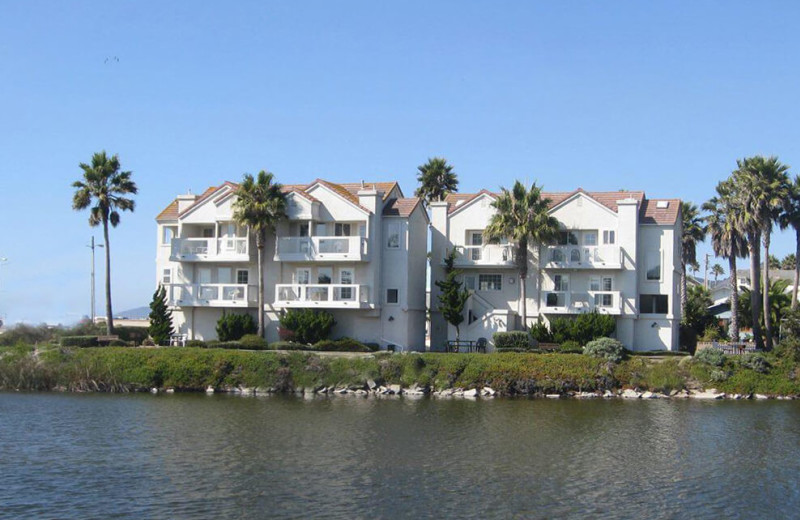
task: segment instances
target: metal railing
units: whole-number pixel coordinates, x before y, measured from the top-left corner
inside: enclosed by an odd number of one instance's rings
[[[300,306],[340,306],[344,307],[365,304],[369,302],[369,287],[365,285],[353,284],[277,284],[275,290],[275,299],[277,304]]]
[[[368,241],[365,237],[355,236],[342,237],[313,236],[309,237],[277,237],[275,260],[297,259],[320,260],[342,259],[349,260],[359,260],[366,257],[368,249]]]
[[[486,244],[484,245],[459,245],[455,246],[456,253],[455,264],[460,266],[501,265],[514,265],[514,248],[513,244]]]
[[[250,306],[257,303],[257,286],[242,284],[168,284],[164,286],[167,291],[167,299],[170,305],[175,306]]]
[[[620,267],[622,263],[622,249],[617,245],[588,246],[566,245],[564,246],[545,246],[542,251],[542,264],[548,267],[575,268]]]

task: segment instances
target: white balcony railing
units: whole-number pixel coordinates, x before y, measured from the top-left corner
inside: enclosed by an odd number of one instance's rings
[[[277,284],[275,291],[275,305],[281,307],[308,307],[331,308],[365,308],[369,306],[369,287],[365,285],[353,284]]]
[[[542,248],[542,265],[546,268],[567,268],[571,269],[592,268],[621,268],[623,264],[621,247],[617,245],[587,246],[567,245],[565,246],[546,246]]]
[[[455,246],[456,252],[456,256],[454,264],[459,267],[481,266],[510,267],[514,266],[514,248],[513,244],[484,244],[486,245],[469,246],[459,245]]]
[[[278,237],[276,243],[276,251],[274,259],[278,261],[312,261],[316,260],[333,261],[341,260],[348,261],[361,261],[367,259],[368,247],[368,241],[365,237],[355,236],[339,237],[317,236],[310,237]]]
[[[168,304],[172,306],[201,307],[249,307],[257,305],[257,286],[242,284],[166,284]]]
[[[172,239],[170,260],[175,261],[249,261],[249,239],[245,237],[224,237],[219,239],[211,238],[178,238]]]
[[[558,291],[552,290],[542,292],[542,301],[539,310],[544,313],[561,314],[577,314],[591,312],[597,312],[601,314],[607,314],[618,315],[622,313],[622,294],[618,291],[592,291],[580,292]]]

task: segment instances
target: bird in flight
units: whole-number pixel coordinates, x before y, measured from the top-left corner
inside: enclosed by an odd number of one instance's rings
[[[108,63],[109,61],[114,62],[119,62],[119,58],[116,56],[112,56],[114,57],[106,57],[104,61],[104,63]]]

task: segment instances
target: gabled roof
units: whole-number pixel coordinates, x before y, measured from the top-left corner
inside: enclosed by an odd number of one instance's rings
[[[640,223],[645,224],[670,225],[676,222],[680,211],[681,203],[681,199],[649,199],[645,200],[640,211]],[[667,202],[667,208],[658,208],[658,202]]]
[[[396,187],[402,193],[397,182],[383,182],[365,183],[362,189],[362,183],[333,183],[319,178],[308,184],[294,184],[282,185],[282,192],[287,193],[294,193],[312,202],[320,202],[317,198],[310,194],[308,190],[317,185],[322,185],[364,211],[369,212],[367,208],[361,207],[357,192],[363,189],[382,191],[384,202]],[[182,212],[178,212],[178,199],[173,200],[156,218],[157,221],[167,221],[176,220],[190,212],[209,199],[221,195],[213,201],[218,202],[232,195],[239,185],[235,183],[226,181],[221,186],[210,187],[186,208]],[[225,187],[230,187],[230,191],[224,190]],[[402,200],[418,200],[416,199],[398,199]]]
[[[339,183],[338,185],[345,189],[352,194],[357,195],[358,191],[364,189],[369,190],[375,190],[383,192],[383,201],[387,200],[393,189],[400,186],[397,181],[390,182],[365,182],[362,189],[361,183]]]
[[[389,200],[384,207],[382,213],[383,216],[389,216],[408,217],[421,202],[421,198],[401,198],[397,199],[395,198]]]
[[[164,210],[162,210],[156,218],[156,221],[174,221],[178,219],[178,200],[174,199]]]
[[[542,196],[551,200],[549,208],[553,209],[577,194],[582,194],[592,199],[616,213],[618,212],[618,201],[630,198],[637,200],[640,205],[639,221],[643,224],[673,225],[676,221],[680,206],[680,199],[647,199],[643,191],[626,191],[622,190],[606,192],[590,192],[579,188],[570,192],[542,192]],[[481,195],[488,195],[495,198],[500,194],[483,189],[479,192],[471,194],[461,193],[449,194],[444,200],[448,203],[448,213],[452,214],[471,203]],[[668,202],[667,208],[658,208],[657,206],[660,201]]]

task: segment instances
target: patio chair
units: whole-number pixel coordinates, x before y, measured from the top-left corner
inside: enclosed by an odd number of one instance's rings
[[[475,345],[476,352],[486,353],[486,351],[488,344],[488,340],[483,337],[479,337]]]

